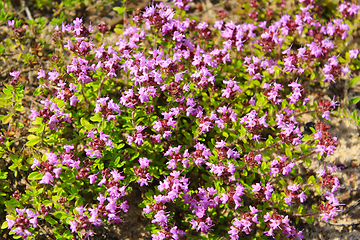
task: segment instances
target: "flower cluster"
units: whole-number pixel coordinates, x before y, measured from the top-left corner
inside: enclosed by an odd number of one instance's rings
[[[266,115],[262,116],[263,117],[258,117],[258,112],[255,110],[253,110],[240,119],[240,123],[244,123],[246,129],[248,134],[253,134],[252,138],[257,141],[259,141],[261,137],[260,132],[263,128],[267,128],[268,126],[267,122],[266,121]]]
[[[340,188],[340,182],[337,176],[332,175],[335,171],[337,167],[335,166],[331,167],[327,166],[327,168],[321,169],[316,172],[318,177],[321,178],[320,185],[324,188],[331,189],[332,194],[333,192],[337,191],[338,188]]]
[[[165,204],[177,199],[183,194],[188,192],[189,179],[183,176],[180,177],[180,171],[172,171],[168,177],[161,182],[158,187],[159,191],[165,193],[154,196],[155,202],[151,206],[146,204],[146,208],[143,209],[146,214],[153,213],[153,218],[152,223],[154,223],[161,227],[158,235],[153,234],[153,239],[164,239],[160,236],[165,236],[170,233],[170,235],[179,235],[181,236],[185,234],[185,232],[178,230],[176,226],[170,227],[172,225],[169,214],[165,212]]]
[[[273,176],[274,177],[276,177],[278,174],[287,175],[291,172],[292,169],[295,165],[293,161],[286,164],[285,162],[287,159],[287,157],[285,156],[281,157],[279,156],[273,160],[270,164],[270,170],[269,174]]]
[[[298,238],[299,239],[303,239],[302,231],[296,232],[295,227],[289,225],[290,220],[288,216],[284,216],[275,212],[271,213],[273,214],[267,213],[264,216],[264,222],[266,222],[268,227],[269,227],[269,230],[265,231],[265,235],[275,237],[276,233],[277,232],[281,231],[288,239]]]
[[[304,191],[300,192],[299,187],[299,185],[295,184],[294,185],[290,185],[287,187],[287,191],[286,193],[287,197],[284,198],[284,202],[289,205],[291,205],[291,203],[293,203],[297,201],[299,201],[302,203],[306,201],[306,196]]]
[[[265,186],[262,186],[261,183],[257,183],[252,185],[252,191],[254,194],[254,196],[257,200],[262,201],[266,200],[269,201],[271,196],[274,191],[272,184],[269,182],[267,182]]]
[[[206,214],[206,210],[210,210],[216,207],[220,202],[220,197],[216,195],[217,190],[213,188],[198,188],[196,193],[190,194],[185,194],[183,198],[184,198],[184,203],[190,205],[190,209],[192,209],[192,212],[196,217],[190,222],[192,226],[191,227],[197,231],[208,232],[212,225],[212,219]]]
[[[21,40],[19,41],[25,40],[26,30],[28,29],[28,25],[24,25],[21,27],[16,27],[15,24],[15,20],[8,20],[7,24],[13,31],[13,37],[16,39]]]
[[[66,81],[62,80],[59,73],[55,71],[56,72],[49,72],[49,76],[48,79],[56,83],[58,88],[55,88],[56,97],[64,101],[65,102],[69,101],[71,106],[73,106],[79,101],[78,96],[74,94],[77,92],[77,85],[70,83],[67,87]],[[43,78],[41,79],[46,79],[46,74],[44,70],[40,69],[37,75],[38,75],[37,79]]]
[[[344,18],[345,17],[352,17],[357,14],[357,13],[360,8],[360,6],[353,4],[349,2],[339,2],[339,12],[341,12]]]
[[[148,182],[152,180],[153,176],[152,177],[148,171],[147,167],[149,167],[150,160],[144,157],[143,157],[138,160],[140,165],[141,166],[134,166],[134,176],[139,177],[138,184],[139,182],[140,186],[144,186],[144,185],[148,186]]]
[[[321,218],[321,220],[326,221],[330,220],[328,219],[333,219],[337,214],[338,209],[337,207],[341,205],[338,201],[338,198],[340,197],[335,197],[333,193],[327,193],[325,194],[326,200],[329,202],[324,202],[320,203],[319,209]]]
[[[109,135],[102,132],[100,132],[98,137],[94,136],[99,132],[96,130],[92,130],[88,132],[87,137],[90,138],[91,138],[91,140],[88,144],[90,148],[85,149],[86,155],[91,157],[102,158],[105,147],[109,147],[110,149],[114,147],[111,139]]]
[[[113,120],[116,118],[116,112],[120,113],[119,105],[113,102],[113,99],[110,99],[109,101],[109,97],[104,97],[106,98],[100,98],[100,99],[96,101],[96,105],[94,110],[96,114],[97,113],[101,113],[102,117],[106,117],[107,122],[108,121]]]
[[[336,107],[340,105],[335,101],[334,100],[330,101],[326,101],[322,99],[320,99],[319,102],[319,112],[323,113],[322,114],[322,118],[329,120],[330,116],[330,112],[336,108]]]
[[[276,115],[276,119],[278,127],[278,128],[282,129],[281,130],[280,138],[282,139],[283,143],[289,143],[293,145],[297,145],[301,143],[301,139],[303,135],[299,128],[299,124],[294,115],[294,110],[286,109],[284,109],[285,114],[281,113]]]
[[[258,214],[259,210],[257,208],[250,205],[249,207],[250,211],[248,212],[241,213],[241,217],[239,218],[235,218],[230,229],[228,232],[230,236],[230,239],[233,240],[239,239],[239,233],[243,232],[248,235],[251,231],[252,227],[259,223],[258,218]]]
[[[129,206],[127,205],[127,201],[123,201],[122,199],[125,195],[126,186],[121,186],[121,182],[125,177],[120,174],[117,170],[108,171],[107,170],[100,173],[102,177],[97,185],[101,187],[104,186],[105,188],[105,195],[100,193],[97,197],[97,204],[87,208],[83,206],[80,206],[76,208],[77,213],[74,220],[69,221],[71,232],[78,232],[85,238],[89,238],[95,234],[91,228],[93,226],[102,226],[106,220],[110,224],[115,224],[123,222],[119,215],[121,211],[127,213]],[[98,180],[97,174],[89,176],[90,184],[94,184],[97,178]]]
[[[336,137],[332,137],[330,131],[329,133],[330,126],[326,125],[327,124],[323,122],[319,122],[316,126],[316,132],[313,137],[317,140],[317,144],[315,152],[319,152],[322,155],[326,153],[327,154],[333,154],[338,145]]]
[[[63,111],[59,109],[56,102],[49,100],[42,100],[41,103],[44,104],[44,108],[39,111],[41,112],[38,112],[34,109],[31,110],[32,114],[31,113],[30,118],[34,121],[37,117],[41,117],[42,118],[42,122],[47,123],[47,126],[52,130],[58,130],[59,127],[63,126],[65,122],[70,123],[72,122],[70,117],[68,113],[64,113]]]
[[[234,190],[234,188],[230,188],[227,192],[228,193],[222,193],[221,196],[220,200],[222,204],[229,204],[234,206],[235,208],[235,210],[241,206],[242,206],[242,201],[241,196],[245,194],[245,189],[242,185],[237,183],[237,184]]]
[[[38,212],[34,213],[35,212],[31,209],[26,209],[16,208],[17,215],[15,219],[12,219],[7,217],[6,219],[9,230],[10,228],[16,234],[22,236],[23,238],[27,238],[31,236],[32,236],[32,234],[28,229],[30,228],[30,224],[33,228],[38,228],[38,220],[37,216]]]
[[[243,157],[245,163],[247,163],[247,167],[248,165],[251,169],[255,167],[253,166],[257,166],[261,165],[262,161],[262,155],[260,154],[256,154],[256,152],[252,151],[248,154],[244,155],[244,159]]]
[[[16,86],[18,84],[19,74],[20,76],[20,71],[14,71],[9,73],[13,78],[10,83],[12,86]]]
[[[57,155],[54,153],[46,153],[47,159],[47,161],[41,161],[41,162],[37,159],[35,157],[31,167],[33,169],[37,167],[39,168],[39,171],[44,173],[42,177],[41,181],[38,182],[41,184],[52,184],[50,183],[54,180],[54,176],[55,178],[59,178],[60,174],[61,174],[62,170],[61,162],[57,159]]]

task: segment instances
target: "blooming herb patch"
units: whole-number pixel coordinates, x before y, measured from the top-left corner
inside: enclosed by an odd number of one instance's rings
[[[334,153],[338,145],[336,137],[329,132],[332,116],[339,107],[336,97],[311,100],[307,94],[316,84],[325,85],[357,72],[358,49],[352,45],[343,53],[344,43],[355,29],[354,22],[360,7],[349,2],[341,2],[326,22],[322,16],[320,6],[312,0],[301,0],[290,15],[285,13],[285,0],[273,10],[259,11],[257,1],[249,1],[249,16],[245,22],[228,21],[225,10],[219,10],[216,22],[199,22],[187,17],[188,1],[175,1],[176,9],[162,3],[150,5],[143,11],[136,12],[123,28],[116,28],[120,34],[115,42],[108,41],[109,29],[104,23],[94,27],[79,17],[72,22],[54,26],[52,39],[57,48],[48,63],[37,70],[38,89],[33,93],[39,100],[31,111],[31,127],[27,136],[26,153],[14,154],[11,146],[15,142],[4,135],[0,137],[0,151],[14,162],[10,172],[26,174],[27,188],[5,196],[2,201],[8,213],[1,229],[9,229],[14,238],[34,239],[43,232],[41,225],[51,224],[52,234],[57,239],[90,238],[95,235],[96,227],[113,224],[128,224],[121,219],[130,209],[125,198],[134,184],[147,189],[140,207],[152,223],[147,227],[153,239],[303,239],[302,230],[296,227],[301,218],[311,224],[316,217],[325,222],[335,217],[340,205],[337,191],[342,188],[336,173],[337,167],[326,164],[316,172],[304,174],[300,167],[310,167],[313,158],[323,158]],[[11,118],[23,110],[24,85],[19,79],[26,76],[22,68],[9,72],[9,80],[1,95],[0,106],[13,109],[1,117],[3,124],[11,124]],[[34,30],[22,21],[10,19],[8,23],[12,41],[21,46]],[[310,115],[316,120],[309,125],[302,121],[302,115]],[[36,61],[36,57],[29,55],[26,64]],[[306,204],[311,199],[312,207]]]

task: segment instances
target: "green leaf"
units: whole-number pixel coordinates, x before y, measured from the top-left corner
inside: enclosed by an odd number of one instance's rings
[[[68,214],[62,211],[58,211],[53,214],[54,216],[55,217],[59,219],[63,219],[68,218]]]
[[[41,139],[40,137],[32,134],[28,135],[27,138],[28,140]]]
[[[43,92],[42,87],[39,87],[34,91],[33,96],[38,96]]]
[[[93,116],[90,118],[91,121],[96,122],[101,122],[102,120],[101,116],[97,115]]]
[[[57,229],[54,229],[53,232],[54,235],[57,240],[65,240],[65,238],[64,238],[59,234]]]
[[[15,108],[15,110],[19,112],[22,112],[26,109],[21,105],[17,105]]]
[[[360,100],[360,96],[358,96],[353,98],[349,101],[349,105],[353,105],[358,103]]]
[[[290,149],[288,148],[286,148],[285,151],[286,156],[290,158],[292,158],[292,153]]]
[[[4,94],[5,92],[6,98],[12,98],[13,96],[13,92],[10,90],[6,88],[4,88],[3,90]]]
[[[186,132],[184,132],[185,138],[190,141],[192,141],[192,137],[190,133]]]
[[[33,146],[40,142],[41,140],[41,138],[35,135],[30,135],[27,137],[29,141],[25,144],[28,146]]]
[[[28,170],[28,166],[24,165],[23,164],[20,168],[20,170],[27,171]]]
[[[314,176],[313,175],[309,177],[308,180],[308,184],[315,184],[316,182],[316,180]]]
[[[120,7],[114,7],[113,10],[115,11],[120,15],[121,15],[125,12],[126,8],[125,4],[124,6]]]
[[[2,225],[1,224],[1,229],[5,229],[8,228],[8,224],[7,221],[4,221]]]
[[[294,181],[295,184],[298,184],[303,182],[302,177],[301,176],[297,176],[295,180]]]
[[[302,214],[304,208],[302,204],[300,205],[299,205],[298,209],[298,213],[301,214]]]
[[[42,173],[38,172],[32,172],[28,177],[28,179],[32,181],[37,180],[43,179],[42,178]]]
[[[154,193],[152,189],[149,190],[149,191],[145,193],[145,197],[148,199],[153,199],[153,197]]]
[[[32,122],[33,125],[41,125],[43,123],[43,119],[39,117],[37,117],[35,121]]]
[[[303,160],[305,164],[309,167],[311,165],[312,161],[308,158],[304,158]]]
[[[316,76],[315,72],[313,71],[310,76],[310,80],[314,80]]]
[[[53,202],[49,200],[46,200],[42,202],[45,206],[52,206]]]
[[[280,179],[279,182],[282,186],[287,186],[287,183],[282,179]]]
[[[39,128],[38,127],[34,127],[32,128],[31,128],[27,131],[30,132],[38,132]]]
[[[88,121],[84,118],[80,118],[82,119],[80,121],[82,126],[89,131],[93,129],[94,128],[96,127],[88,122],[90,121]]]
[[[67,239],[72,239],[73,237],[73,236],[70,230],[69,229],[67,230],[63,233],[63,237],[65,237]]]
[[[358,77],[353,78],[348,85],[348,88],[352,87],[354,85],[358,82],[360,81],[360,76],[356,76]]]
[[[85,200],[81,197],[77,199],[75,203],[75,206],[82,206],[84,201]]]
[[[252,184],[256,176],[255,177],[255,173],[253,173],[249,175],[246,179],[246,183],[250,185]]]
[[[311,225],[314,221],[315,220],[314,216],[311,216],[306,218],[307,223]]]
[[[114,30],[114,32],[120,35],[124,32],[123,31],[121,28],[116,27]],[[117,26],[118,26],[118,25],[117,24]]]
[[[46,217],[45,215],[45,220],[51,224],[52,225],[58,224],[58,222],[54,219],[48,215]]]
[[[206,182],[210,182],[209,176],[205,174],[200,175],[202,176],[202,177]]]
[[[1,172],[0,170],[0,179],[7,179],[8,173],[9,172]]]
[[[73,172],[71,170],[67,169],[66,171],[61,173],[60,178],[63,181],[68,183],[69,184],[74,182],[75,181],[75,177]]]
[[[134,154],[130,159],[130,161],[132,161],[137,158],[139,157],[140,153],[139,152],[135,152]]]
[[[2,118],[3,125],[4,124],[8,124],[12,119],[13,114],[9,114],[5,116]]]
[[[227,132],[223,131],[222,130],[222,135],[226,138],[230,137],[229,136]]]

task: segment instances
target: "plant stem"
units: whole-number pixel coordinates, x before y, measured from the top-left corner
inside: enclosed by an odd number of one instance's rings
[[[82,81],[82,85],[81,92],[83,96],[86,103],[87,103],[88,107],[92,106],[91,105],[84,92],[84,84]]]
[[[321,213],[320,211],[316,212],[307,214],[293,214],[294,216],[299,217],[307,217],[317,215]]]
[[[104,77],[101,82],[98,92],[98,96],[97,98],[98,100],[101,96],[101,91],[105,81],[106,77]]]
[[[316,152],[314,151],[313,150],[310,154],[304,155],[300,157],[299,158],[300,161],[302,159],[308,157]]]

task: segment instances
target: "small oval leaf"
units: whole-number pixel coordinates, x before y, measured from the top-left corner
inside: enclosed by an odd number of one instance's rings
[[[45,215],[45,220],[51,224],[52,225],[58,224],[58,223],[55,219],[51,218],[48,214],[46,217]]]
[[[359,96],[352,98],[349,102],[350,106],[351,105],[357,104],[360,100],[360,96]]]
[[[354,85],[358,82],[360,81],[360,76],[356,76],[358,77],[353,78],[348,85],[348,88],[352,87]]]
[[[38,180],[42,179],[42,173],[38,172],[35,172],[31,173],[28,177],[28,179],[33,181],[34,180]]]

